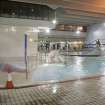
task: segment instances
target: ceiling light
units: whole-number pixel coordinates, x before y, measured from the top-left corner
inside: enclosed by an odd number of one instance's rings
[[[84,27],[81,26],[77,27],[77,30],[81,30],[80,31],[84,29],[82,28]]]
[[[52,22],[53,24],[57,24],[57,20],[55,18]]]
[[[33,40],[34,39],[30,38],[29,41],[32,42]]]
[[[55,16],[53,20],[52,21],[53,24],[57,24],[56,15],[56,11],[55,9],[54,16]]]
[[[78,30],[77,29],[76,34],[80,34],[80,31]]]
[[[49,28],[45,30],[47,32],[45,33],[50,33],[50,29]]]

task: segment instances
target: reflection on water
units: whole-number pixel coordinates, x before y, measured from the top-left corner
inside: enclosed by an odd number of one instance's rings
[[[48,59],[47,57],[48,61],[46,62],[51,63],[63,63],[64,61],[63,57],[61,56],[58,50],[54,50],[50,51],[50,53],[48,55]]]
[[[36,69],[38,70],[34,70],[32,77],[32,80],[35,81],[46,81],[53,80],[57,81],[58,79],[58,81],[63,80],[78,79],[88,76],[102,75],[100,74],[104,75],[105,73],[105,57],[69,57],[68,63],[67,65],[63,64],[47,64],[41,65]]]

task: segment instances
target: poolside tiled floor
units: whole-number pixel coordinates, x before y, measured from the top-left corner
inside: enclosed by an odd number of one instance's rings
[[[44,85],[33,87],[17,89],[8,90],[4,89],[3,91],[1,88],[0,93],[0,105],[105,105],[105,77],[101,77],[101,78],[94,79],[82,80],[71,82],[60,83],[54,84]]]

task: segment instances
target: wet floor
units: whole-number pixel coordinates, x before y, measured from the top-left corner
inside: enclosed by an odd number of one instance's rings
[[[0,90],[0,105],[105,105],[105,77],[99,77],[101,78],[97,78],[85,80],[80,80],[73,82],[58,83],[56,84],[43,85],[35,87],[23,88],[19,89],[5,90]]]
[[[60,81],[71,80],[78,79],[82,78],[95,76],[100,75],[105,75],[105,58],[104,56],[94,57],[77,57],[79,56],[69,57],[67,56],[65,64],[60,63],[50,64],[46,63],[41,65],[39,65],[37,69],[33,69],[32,78],[33,81],[52,81],[50,80]]]

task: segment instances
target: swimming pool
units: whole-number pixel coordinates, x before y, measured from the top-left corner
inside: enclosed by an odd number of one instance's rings
[[[66,61],[67,59],[66,64],[46,64],[48,63],[39,66],[36,70],[33,71],[32,76],[32,80],[35,81],[61,81],[70,80],[79,79],[81,78],[95,76],[100,75],[104,75],[105,73],[105,58],[104,56],[94,57],[80,57],[76,56],[72,57],[70,56],[66,58]]]

